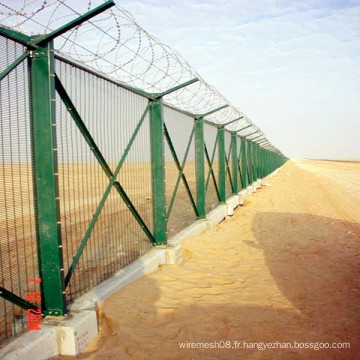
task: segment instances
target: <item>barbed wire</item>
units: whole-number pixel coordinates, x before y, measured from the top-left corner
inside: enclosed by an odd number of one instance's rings
[[[164,101],[172,106],[194,114],[204,114],[227,103],[228,107],[208,116],[207,119],[217,124],[223,124],[237,118],[243,118],[227,126],[228,130],[235,131],[247,126],[252,125],[240,134],[246,136],[256,131],[265,137],[264,133],[241,111],[230,103],[221,93],[205,81],[178,52],[151,35],[138,24],[132,14],[120,6],[116,5],[79,26],[56,38],[54,43],[55,51],[63,56],[81,63],[109,77],[150,93],[161,92],[194,78],[199,78],[198,82],[165,96]],[[42,34],[50,32],[90,10],[104,2],[100,0],[75,1],[67,0],[14,0],[8,3],[0,0],[0,23],[4,26],[31,35]]]

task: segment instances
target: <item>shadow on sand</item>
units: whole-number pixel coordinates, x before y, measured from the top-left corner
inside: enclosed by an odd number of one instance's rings
[[[263,252],[266,264],[276,286],[284,297],[293,305],[288,310],[271,303],[265,306],[258,306],[239,301],[245,291],[241,282],[233,289],[226,304],[218,304],[214,301],[203,301],[216,295],[211,286],[194,292],[193,305],[162,307],[161,312],[155,305],[162,291],[153,277],[145,277],[122,289],[117,304],[106,305],[102,320],[102,331],[92,349],[82,354],[80,358],[101,359],[246,359],[357,359],[360,353],[359,342],[360,327],[359,308],[359,239],[350,229],[359,225],[323,217],[297,213],[257,213],[252,224],[252,231],[257,241],[238,238],[242,248],[252,247]],[[350,343],[351,349],[324,349],[320,350],[294,349],[180,349],[179,342],[209,342],[231,341],[232,347],[236,341],[245,343],[304,342]],[[188,268],[195,259],[186,259]],[[220,292],[228,291],[224,285]],[[194,286],[185,282],[184,287]],[[257,284],[253,286],[268,286]]]

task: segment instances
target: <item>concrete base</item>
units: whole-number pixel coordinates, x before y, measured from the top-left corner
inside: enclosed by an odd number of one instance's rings
[[[0,359],[5,360],[11,360],[15,359],[20,360],[45,360],[54,359],[59,353],[57,338],[57,328],[42,325],[40,330],[27,332],[17,338],[0,350]]]
[[[170,239],[168,241],[167,245],[168,245],[165,249],[165,264],[175,264],[179,263],[182,259],[182,249],[181,244],[183,240],[189,237],[197,235],[201,233],[207,229],[207,220],[197,220],[196,222],[180,232]]]
[[[247,190],[247,196],[251,195],[254,191],[254,189],[252,185],[249,185],[246,190]]]
[[[182,248],[180,244],[177,245],[169,246],[166,247],[165,252],[165,263],[168,264],[178,264],[182,259]]]
[[[239,200],[238,198],[239,205],[243,206],[245,204],[245,200],[247,196],[247,190],[245,189],[243,190],[241,190],[238,194],[238,196]]]
[[[86,346],[98,333],[98,323],[96,311],[90,310],[86,310],[73,315],[73,317],[69,320],[52,323],[57,326],[57,341],[59,348],[59,355],[75,355],[83,351]],[[52,324],[50,319],[47,323]]]
[[[194,223],[188,227],[184,229],[171,238],[167,242],[169,246],[173,246],[177,244],[181,244],[182,241],[186,238],[200,234],[207,229],[207,220],[203,219],[204,220],[198,220]]]
[[[237,195],[233,195],[235,196],[232,196],[228,199],[226,200],[227,212],[226,214],[229,216],[232,216],[234,214],[234,210],[238,207],[239,203],[239,197]]]
[[[84,295],[74,301],[74,302],[69,308],[71,312],[83,310],[96,310],[97,304],[121,288],[126,284],[135,280],[150,272],[154,271],[159,265],[165,263],[165,246],[163,247],[155,247],[138,259],[132,263],[116,273],[110,278],[93,288]]]
[[[220,204],[206,216],[207,222],[207,229],[209,230],[213,230],[217,224],[224,220],[226,218],[227,212],[227,205],[225,204]]]
[[[268,175],[267,178],[271,178],[277,175],[281,168],[281,167],[277,169]]]

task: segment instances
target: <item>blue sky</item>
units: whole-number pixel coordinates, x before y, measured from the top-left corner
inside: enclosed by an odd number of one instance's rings
[[[272,142],[289,157],[334,158],[360,158],[360,1],[327,1],[215,0],[197,1],[193,0],[173,1],[150,0],[146,1],[116,1],[119,5],[131,12],[140,25],[163,42],[180,52],[207,82],[219,89],[221,93],[242,110],[258,125],[262,128]]]

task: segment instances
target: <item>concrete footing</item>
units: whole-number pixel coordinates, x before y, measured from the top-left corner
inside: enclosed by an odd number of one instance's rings
[[[238,194],[238,199],[239,205],[243,206],[245,204],[245,200],[247,196],[247,190],[245,189],[243,190],[241,190]]]
[[[193,224],[181,231],[173,237],[168,240],[167,247],[164,249],[165,253],[165,264],[174,264],[179,263],[182,259],[182,251],[181,242],[186,238],[200,234],[208,228],[208,223],[205,219],[203,220],[198,220]]]
[[[155,247],[136,261],[116,273],[109,279],[103,282],[75,301],[70,307],[70,315],[62,319],[54,318],[47,318],[42,325],[40,330],[25,333],[0,350],[0,358],[4,360],[26,360],[30,359],[43,360],[53,359],[58,355],[78,355],[98,333],[98,316],[97,311],[99,303],[128,283],[137,279],[148,273],[153,271],[161,264],[176,264],[182,260],[182,241],[188,237],[197,235],[207,230],[213,230],[217,224],[233,214],[238,205],[244,205],[246,197],[247,197],[261,187],[261,180],[259,180],[228,199],[225,204],[220,204],[207,215],[205,219],[197,221],[168,240],[168,245]]]
[[[233,215],[236,208],[238,207],[239,203],[239,198],[237,195],[233,195],[228,199],[226,201],[227,210],[227,214],[228,216],[232,216]]]
[[[57,328],[50,326],[41,326],[41,330],[27,332],[17,338],[0,350],[0,358],[3,360],[10,360],[17,359],[21,360],[32,359],[37,359],[41,360],[54,359],[59,353],[57,338]]]
[[[227,214],[227,205],[225,204],[219,204],[216,208],[211,211],[206,217],[207,223],[207,229],[209,230],[213,230],[217,224],[224,220],[226,218]]]
[[[72,355],[79,354],[86,346],[98,333],[98,323],[96,310],[84,310],[79,313],[75,313],[72,318],[68,320],[60,321],[56,324],[57,328],[57,340],[61,356],[62,355]]]

